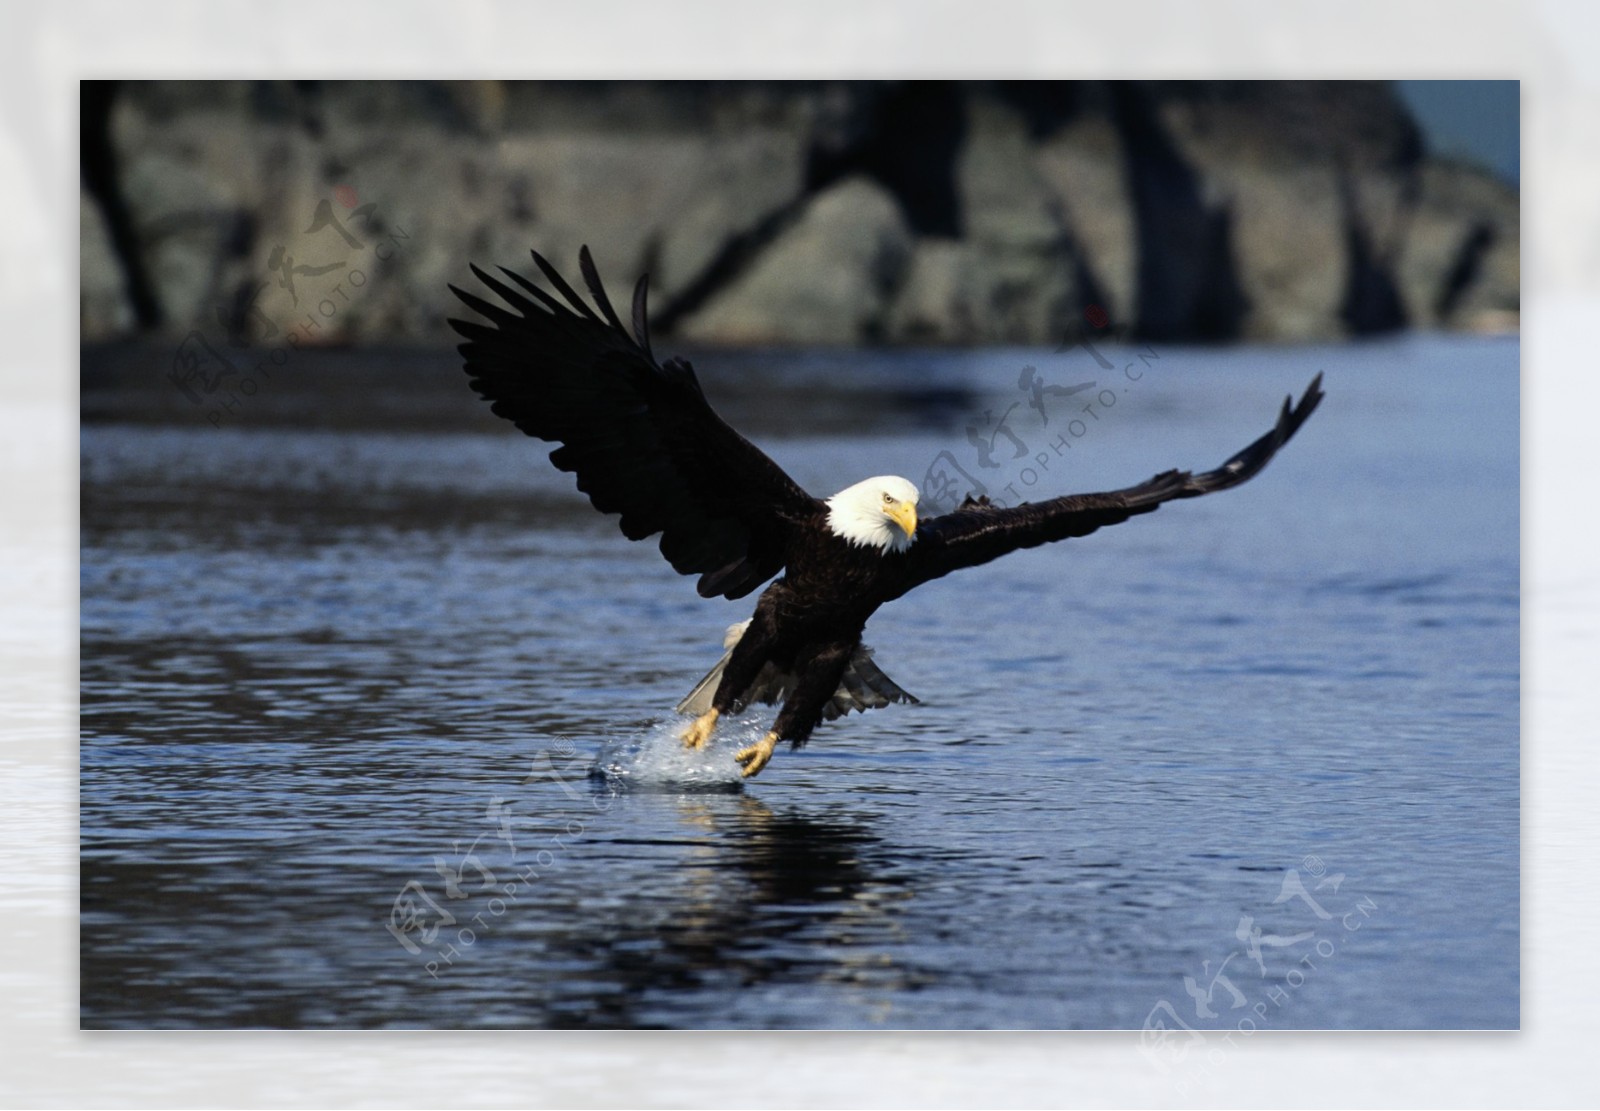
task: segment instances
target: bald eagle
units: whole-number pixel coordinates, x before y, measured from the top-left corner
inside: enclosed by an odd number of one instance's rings
[[[537,251],[532,256],[551,291],[506,268],[504,282],[473,265],[471,270],[504,304],[449,287],[486,322],[452,320],[473,389],[529,436],[559,444],[549,455],[601,512],[618,515],[622,534],[634,541],[660,534],[659,548],[676,572],[697,576],[700,596],[739,599],[771,579],[748,622],[729,630],[723,658],[678,707],[694,716],[682,738],[691,749],[705,745],[719,718],[753,702],[782,703],[769,733],[734,756],[746,778],[761,772],[782,740],[801,748],[819,723],[848,712],[915,700],[879,670],[860,637],[877,608],[932,580],[1021,549],[1092,533],[1177,500],[1231,488],[1256,476],[1307,419],[1322,399],[1319,373],[1296,405],[1286,399],[1274,428],[1217,468],[1200,474],[1171,470],[1124,489],[1004,507],[971,497],[952,513],[918,520],[918,487],[894,475],[866,478],[822,501],[807,492],[713,411],[690,364],[682,358],[655,359],[647,326],[647,275],[634,288],[630,329],[618,318],[585,246],[578,263],[594,305],[585,301]]]

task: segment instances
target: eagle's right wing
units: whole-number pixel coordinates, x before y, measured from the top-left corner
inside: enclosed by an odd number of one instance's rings
[[[959,569],[979,565],[1013,551],[1063,539],[1079,537],[1152,511],[1170,500],[1191,498],[1237,486],[1258,474],[1312,413],[1323,398],[1320,372],[1296,405],[1286,398],[1275,427],[1212,471],[1197,474],[1176,470],[1166,471],[1138,485],[1111,492],[1065,496],[1038,503],[1023,503],[1013,507],[997,507],[984,502],[967,504],[951,513],[927,519],[918,525],[914,543],[906,555],[906,590]]]
[[[677,358],[658,365],[651,354],[646,317],[646,278],[641,278],[634,293],[631,336],[607,299],[586,246],[580,252],[581,273],[601,315],[595,312],[536,251],[532,258],[565,304],[521,275],[501,269],[521,290],[514,289],[473,266],[473,273],[515,312],[450,286],[461,300],[491,323],[449,321],[467,341],[459,347],[474,390],[493,403],[492,410],[532,436],[563,445],[549,455],[558,468],[577,474],[577,485],[601,512],[619,514],[623,534],[636,541],[661,532],[660,549],[677,572],[698,575],[700,595],[740,598],[778,573],[784,566],[794,529],[822,508],[773,461],[724,422],[711,408],[688,361]]]

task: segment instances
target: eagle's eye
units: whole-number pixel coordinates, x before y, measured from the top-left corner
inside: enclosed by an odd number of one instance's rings
[[[883,500],[885,504],[892,504],[894,500],[893,496],[886,491],[883,495]]]

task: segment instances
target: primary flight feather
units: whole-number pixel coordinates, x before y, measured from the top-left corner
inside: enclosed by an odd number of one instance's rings
[[[554,293],[507,269],[504,282],[473,265],[472,271],[504,304],[498,305],[452,286],[452,291],[488,323],[452,320],[472,386],[502,416],[531,436],[561,445],[549,455],[601,512],[619,515],[622,532],[633,541],[660,534],[659,549],[677,572],[697,576],[701,596],[740,598],[781,574],[761,595],[751,620],[730,630],[723,659],[678,707],[696,715],[683,738],[692,748],[705,744],[721,714],[738,712],[751,702],[782,703],[771,732],[735,756],[746,777],[760,773],[781,740],[800,748],[823,719],[912,699],[877,667],[860,635],[875,609],[923,583],[1023,548],[1092,533],[1173,501],[1231,488],[1257,475],[1323,399],[1320,373],[1295,405],[1286,399],[1274,428],[1211,472],[1168,471],[1127,489],[1002,507],[971,499],[949,514],[918,521],[918,489],[903,477],[869,477],[823,501],[808,494],[775,463],[721,419],[708,403],[690,363],[678,357],[656,362],[648,334],[646,277],[635,286],[629,329],[615,313],[586,246],[578,259],[592,307],[536,251],[532,258]]]

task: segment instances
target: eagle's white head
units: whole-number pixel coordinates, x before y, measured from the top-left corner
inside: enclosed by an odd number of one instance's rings
[[[896,476],[878,476],[856,483],[827,499],[829,528],[832,533],[854,544],[890,551],[904,552],[913,543],[917,521],[915,508],[919,498],[918,488],[907,480]]]

